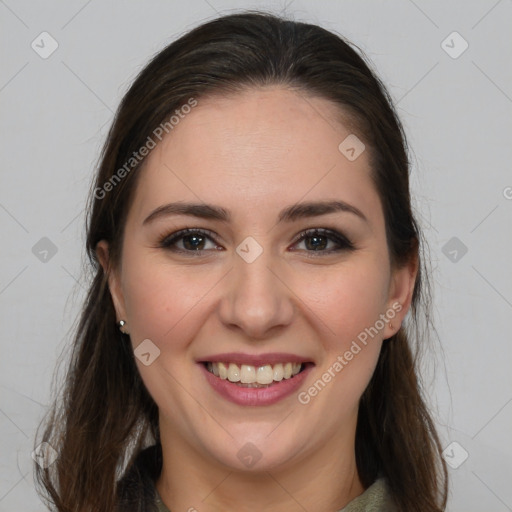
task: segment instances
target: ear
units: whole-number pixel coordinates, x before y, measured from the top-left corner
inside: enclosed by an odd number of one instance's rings
[[[389,320],[392,325],[392,329],[387,323],[384,339],[392,337],[400,328],[409,309],[411,304],[418,271],[418,242],[416,244],[413,254],[407,263],[402,267],[393,269],[391,275],[387,306],[396,312],[395,317]]]
[[[109,256],[109,246],[107,241],[102,240],[96,244],[96,255],[106,275],[107,275],[109,288],[116,312],[117,322],[121,320],[127,321],[124,299],[117,271],[111,268],[109,264],[110,263]]]

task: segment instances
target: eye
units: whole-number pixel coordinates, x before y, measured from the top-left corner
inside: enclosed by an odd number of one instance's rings
[[[214,241],[209,231],[196,228],[186,228],[170,235],[166,235],[161,238],[158,243],[158,247],[164,248],[175,252],[200,253],[211,248],[218,250],[218,246],[214,243],[212,248],[205,247],[208,241],[214,242]]]
[[[354,244],[346,237],[339,232],[322,228],[313,228],[315,229],[310,229],[300,234],[298,239],[294,245],[304,242],[307,252],[333,253],[345,250],[347,251],[351,251],[355,249]],[[334,248],[327,249],[330,242],[334,243]]]
[[[175,252],[199,255],[205,251],[212,250],[222,250],[213,237],[213,233],[207,230],[196,228],[187,228],[171,234],[162,236],[158,243],[158,247]],[[349,239],[337,231],[321,228],[314,228],[301,233],[294,243],[292,248],[304,242],[306,252],[316,252],[318,256],[342,251],[351,251],[356,248]],[[208,243],[212,244],[208,248]],[[298,249],[291,249],[294,251]]]

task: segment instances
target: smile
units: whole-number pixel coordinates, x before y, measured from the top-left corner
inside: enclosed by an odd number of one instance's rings
[[[246,354],[230,353],[206,357],[201,360],[197,361],[197,365],[203,374],[211,389],[222,399],[243,406],[269,406],[297,393],[303,385],[310,372],[316,366],[312,361],[296,355],[283,353],[275,354],[262,354],[258,356],[251,356]]]
[[[279,382],[283,380],[287,380],[300,373],[303,366],[302,364],[293,362],[279,363],[273,365],[269,364],[258,366],[244,364],[240,365],[234,363],[222,362],[207,362],[206,367],[208,371],[223,380],[227,380],[233,383],[237,383],[243,387],[267,387],[275,382]]]

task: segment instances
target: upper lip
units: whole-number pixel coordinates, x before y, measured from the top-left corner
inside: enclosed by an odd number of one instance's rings
[[[226,353],[205,356],[197,361],[202,363],[211,362],[222,362],[233,363],[239,365],[250,365],[258,367],[270,364],[271,365],[290,362],[295,363],[300,363],[313,362],[309,358],[294,354],[288,353],[266,353],[254,355],[236,352]]]

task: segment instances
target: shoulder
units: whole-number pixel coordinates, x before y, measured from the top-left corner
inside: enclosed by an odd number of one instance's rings
[[[117,493],[119,504],[117,512],[158,512],[156,490],[154,483],[160,474],[162,465],[162,456],[161,445],[157,444],[144,449],[138,453],[132,464],[128,466],[124,474],[117,484]]]
[[[396,512],[397,508],[392,498],[385,477],[380,477],[359,496],[346,505],[340,512]]]

